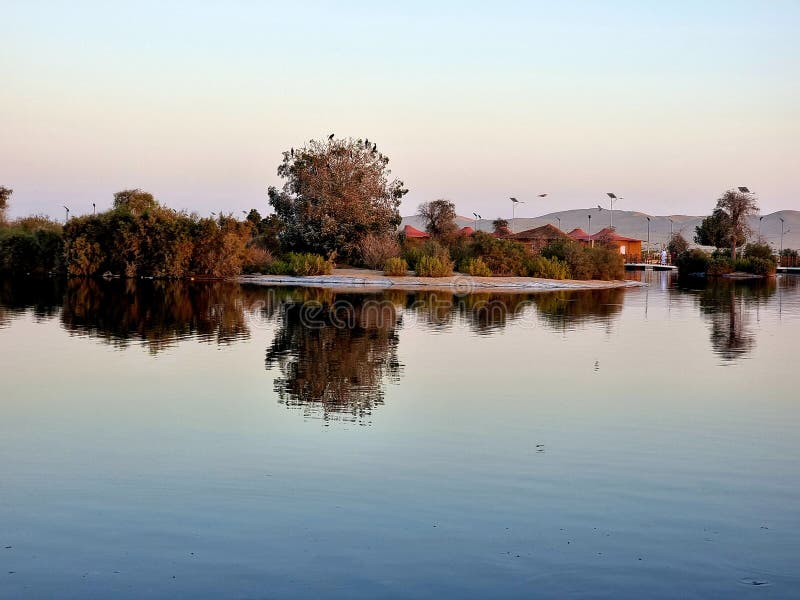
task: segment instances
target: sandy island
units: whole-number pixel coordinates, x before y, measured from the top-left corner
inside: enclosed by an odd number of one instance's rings
[[[509,292],[622,288],[627,287],[641,287],[647,285],[640,282],[624,280],[609,281],[589,280],[559,280],[524,277],[476,277],[460,274],[439,278],[411,275],[403,277],[387,276],[382,271],[351,268],[335,269],[334,274],[315,276],[264,275],[257,274],[240,276],[239,282],[269,286],[288,285],[298,286],[363,289],[434,290],[447,290],[456,293],[466,293],[490,290]]]

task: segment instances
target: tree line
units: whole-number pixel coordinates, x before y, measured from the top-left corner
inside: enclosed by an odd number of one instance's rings
[[[275,213],[265,218],[254,208],[241,220],[228,213],[208,218],[170,208],[142,189],[128,189],[114,194],[112,207],[105,212],[72,218],[65,225],[38,215],[9,221],[6,214],[13,190],[0,186],[0,273],[57,273],[85,277],[104,275],[159,278],[230,277],[245,272],[311,274],[328,273],[336,263],[384,270],[401,276],[412,270],[421,275],[446,276],[457,270],[473,275],[516,275],[555,278],[622,278],[623,260],[610,244],[597,243],[593,249],[565,239],[535,253],[511,238],[507,220],[496,219],[493,233],[477,232],[467,237],[457,228],[455,206],[444,198],[424,203],[418,209],[430,237],[429,241],[407,240],[398,231],[400,201],[408,191],[403,182],[392,176],[388,158],[380,152],[374,140],[330,137],[285,151],[276,171],[283,185],[268,188],[268,202]],[[730,248],[732,261],[748,235],[745,218],[757,208],[752,194],[733,191],[722,196],[714,213],[698,228],[697,242]],[[675,237],[669,249],[683,255],[689,245]]]

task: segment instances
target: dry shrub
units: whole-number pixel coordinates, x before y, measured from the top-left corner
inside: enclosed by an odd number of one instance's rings
[[[363,264],[372,269],[381,269],[389,258],[395,257],[399,255],[401,250],[400,245],[395,235],[391,234],[378,235],[370,233],[359,243],[359,251]]]
[[[247,248],[243,265],[243,271],[246,273],[267,273],[275,259],[270,251],[258,246],[251,246]]]

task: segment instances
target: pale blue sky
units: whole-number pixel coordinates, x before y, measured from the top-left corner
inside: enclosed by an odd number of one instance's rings
[[[283,150],[331,132],[376,140],[410,190],[401,212],[411,214],[419,202],[443,196],[456,202],[460,213],[492,217],[509,213],[508,196],[531,199],[518,216],[598,204],[609,190],[625,196],[623,207],[660,214],[709,212],[719,191],[744,184],[759,192],[763,212],[800,206],[800,35],[800,2],[400,2],[384,7],[374,2],[49,2],[0,0],[3,41],[0,51],[0,184],[15,188],[13,214],[40,212],[61,216],[66,203],[76,214],[109,205],[114,190],[143,187],[171,206],[206,212],[266,207],[265,189],[280,182],[274,173]],[[541,191],[551,194],[541,205],[532,200]]]

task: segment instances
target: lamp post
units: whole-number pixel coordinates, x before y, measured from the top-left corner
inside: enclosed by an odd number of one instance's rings
[[[650,255],[650,228],[651,218],[648,216],[646,216],[647,222],[647,258],[646,262],[649,261]]]
[[[670,239],[673,235],[673,228],[674,222],[672,218],[668,218],[668,219],[670,223]]]
[[[93,215],[96,215],[96,203],[93,202],[92,204],[93,208]]]
[[[559,231],[561,228],[561,221],[560,217],[556,217],[557,223],[558,221],[558,225]]]
[[[515,209],[516,205],[520,203],[524,203],[523,201],[519,201],[518,199],[514,197],[509,197],[512,202],[512,224],[511,228],[512,234],[515,233]]]
[[[69,214],[70,210],[68,207],[64,206],[63,207],[66,212],[65,222],[68,222],[69,218]]]
[[[614,201],[618,199],[616,195],[610,192],[606,194],[609,197],[610,201],[610,226],[613,230],[613,213]]]
[[[779,217],[779,219],[781,223],[781,235],[780,242],[779,261],[782,256],[783,248],[783,239],[785,231],[785,221],[783,217]]]
[[[474,215],[475,219],[475,231],[479,230],[478,229],[478,220],[482,219],[481,215],[478,214],[474,212],[472,214]]]

